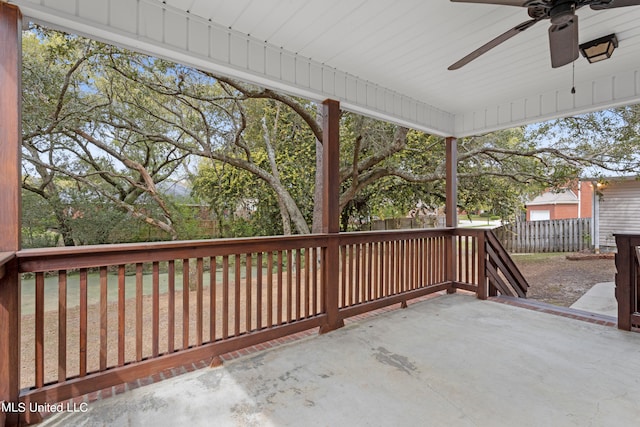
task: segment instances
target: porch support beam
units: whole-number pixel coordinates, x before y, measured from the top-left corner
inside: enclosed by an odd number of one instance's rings
[[[323,251],[323,264],[322,278],[324,289],[324,303],[327,316],[327,323],[321,326],[320,332],[325,333],[344,326],[344,322],[339,315],[339,256],[339,242],[338,238],[340,209],[339,204],[340,179],[339,174],[339,149],[340,105],[338,101],[328,99],[323,102],[323,124],[323,168],[322,172],[323,196],[322,232],[335,237],[329,239],[327,247]]]
[[[457,227],[457,139],[453,137],[449,137],[445,139],[446,149],[446,227]]]
[[[0,100],[0,170],[2,174],[0,181],[0,252],[11,253],[20,250],[20,221],[21,217],[20,200],[21,108],[21,12],[17,7],[0,1],[0,89],[1,93]],[[4,265],[5,274],[0,280],[0,400],[17,406],[19,390],[19,346],[20,297],[17,264],[15,256]],[[0,412],[0,425],[18,425],[19,412]]]
[[[448,227],[457,227],[458,222],[457,213],[457,140],[453,137],[448,137],[445,139],[446,151],[446,187],[445,191],[446,199],[445,205],[446,209],[446,220],[445,225]],[[456,236],[451,236],[446,243],[446,279],[452,283],[456,281],[456,267],[457,263],[456,254]],[[456,293],[455,287],[451,286],[446,293]]]

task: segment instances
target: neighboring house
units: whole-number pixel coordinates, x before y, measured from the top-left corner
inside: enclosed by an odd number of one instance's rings
[[[634,177],[616,177],[603,179],[598,186],[598,197],[594,197],[594,219],[593,224],[595,240],[594,245],[596,250],[607,251],[612,251],[616,248],[614,233],[631,233],[640,234],[640,181]]]
[[[527,216],[526,217],[527,221],[579,218],[587,218],[592,217],[593,201],[593,184],[589,181],[580,181],[571,187],[560,190],[548,191],[526,203]]]

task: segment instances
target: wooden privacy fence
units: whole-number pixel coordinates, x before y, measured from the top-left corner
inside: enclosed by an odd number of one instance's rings
[[[495,229],[494,232],[507,251],[514,253],[559,252],[577,252],[591,247],[591,218],[577,218],[571,219],[517,222],[504,225]]]
[[[497,276],[511,280],[506,252],[488,244],[487,232],[482,229],[442,229],[347,233],[295,236],[36,249],[0,254],[0,286],[10,287],[23,294],[21,308],[10,313],[20,319],[20,336],[12,340],[20,343],[21,372],[18,364],[2,374],[1,382],[15,384],[19,381],[20,399],[28,408],[31,403],[56,402],[147,376],[159,371],[197,361],[315,327],[327,331],[340,326],[345,318],[386,306],[439,291],[454,292],[456,288],[474,292],[482,299],[497,293],[525,295],[503,287]],[[24,421],[37,421],[36,415],[27,413]],[[14,280],[19,271],[22,281]],[[493,277],[487,281],[486,272]]]

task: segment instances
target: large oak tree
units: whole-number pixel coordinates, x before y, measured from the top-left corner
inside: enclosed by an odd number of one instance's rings
[[[322,128],[316,103],[217,75],[78,37],[34,27],[24,36],[24,130],[23,135],[24,189],[42,197],[50,206],[66,244],[73,244],[71,199],[110,207],[161,230],[170,238],[181,238],[176,210],[161,188],[168,179],[188,178],[196,183],[197,194],[212,204],[219,217],[245,203],[261,214],[257,216],[268,228],[247,230],[253,233],[309,233],[319,228],[321,154]],[[595,164],[600,170],[638,171],[638,110],[631,107],[611,112],[583,116],[525,128],[512,129],[459,140],[460,208],[467,210],[489,209],[506,218],[513,213],[525,195],[567,182]],[[404,213],[419,204],[434,206],[442,205],[445,172],[444,139],[351,113],[342,113],[341,122],[340,207],[346,228],[351,216],[372,217],[390,205]],[[68,183],[75,183],[73,198]]]

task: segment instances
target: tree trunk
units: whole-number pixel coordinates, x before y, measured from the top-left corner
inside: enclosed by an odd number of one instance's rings
[[[290,215],[289,217],[288,211],[286,205],[280,196],[277,196],[278,203],[280,211],[282,221],[283,229],[283,235],[291,235],[292,233]]]

